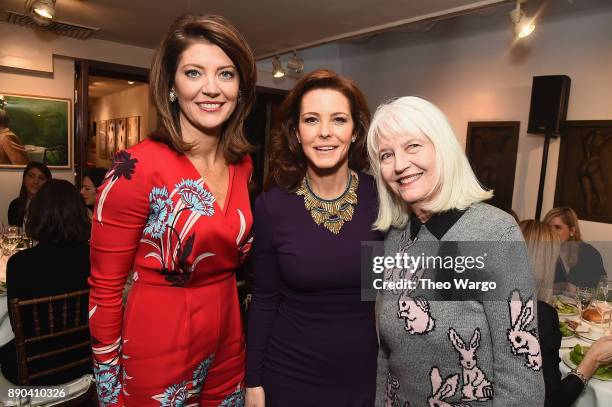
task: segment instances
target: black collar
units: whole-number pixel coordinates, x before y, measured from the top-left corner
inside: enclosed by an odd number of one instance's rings
[[[463,210],[453,209],[448,211],[435,214],[426,222],[423,224],[413,212],[410,217],[410,240],[413,240],[418,234],[422,226],[425,225],[429,232],[439,240],[441,240],[446,233],[461,217],[467,210]]]

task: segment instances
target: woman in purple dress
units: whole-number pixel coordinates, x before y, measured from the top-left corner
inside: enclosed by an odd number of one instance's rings
[[[374,406],[377,344],[373,302],[361,302],[360,271],[360,246],[362,241],[380,240],[381,236],[370,228],[377,214],[377,199],[373,178],[363,172],[367,167],[365,141],[370,115],[364,96],[353,82],[328,70],[317,70],[302,78],[289,94],[281,107],[278,130],[273,135],[270,154],[270,175],[267,190],[256,200],[254,212],[254,244],[250,263],[256,278],[250,314],[247,347],[246,407],[307,406],[358,406]]]

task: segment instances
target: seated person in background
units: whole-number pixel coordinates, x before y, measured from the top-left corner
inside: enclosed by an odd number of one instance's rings
[[[10,130],[9,125],[9,117],[5,109],[0,109],[0,164],[17,165],[23,165],[28,163],[29,161],[26,151],[19,137]]]
[[[90,223],[84,201],[75,187],[66,180],[49,180],[32,199],[26,230],[29,236],[39,242],[35,247],[18,252],[9,259],[7,266],[7,293],[9,304],[11,299],[16,298],[21,300],[51,296],[89,288],[87,282],[90,269],[88,240],[90,233]],[[17,376],[15,341],[13,340],[2,348],[0,353],[2,374],[10,381],[16,384]],[[60,355],[55,359],[46,359],[35,365],[29,364],[30,373],[64,365],[67,358],[74,360],[91,356],[89,346],[75,350],[73,355]],[[67,382],[91,371],[91,364],[87,363],[43,378],[44,382],[30,384],[59,384]],[[65,346],[78,343],[89,339],[89,331],[66,335],[56,339]],[[26,335],[34,333],[33,316],[27,314],[29,308],[21,315]],[[49,332],[42,322],[49,313],[46,305],[40,307],[41,330],[43,334]],[[87,298],[82,299],[80,315],[86,319],[88,315]],[[38,346],[41,351],[49,344],[45,341],[32,346]],[[68,321],[74,321],[76,315],[68,315]],[[63,325],[56,320],[55,326],[60,329]],[[12,325],[15,318],[9,313]]]
[[[97,188],[103,183],[107,169],[99,167],[94,168],[90,169],[86,172],[82,182],[82,186],[80,192],[83,198],[88,209],[88,214],[91,220],[93,211],[93,210],[97,194]]]
[[[46,165],[38,162],[30,162],[25,168],[23,173],[21,189],[18,197],[11,201],[8,211],[8,220],[9,224],[21,227],[24,226],[27,215],[30,202],[33,197],[44,183],[52,178],[51,172]]]
[[[571,406],[581,393],[586,383],[594,373],[599,365],[612,362],[612,336],[603,337],[594,343],[586,354],[583,360],[573,371],[561,380],[559,351],[561,344],[561,336],[557,312],[549,303],[552,298],[555,264],[558,258],[561,243],[555,231],[546,223],[541,223],[534,220],[526,220],[519,223],[523,233],[534,268],[537,287],[537,295],[538,329],[541,349],[543,370],[545,382],[545,407],[560,407]]]
[[[576,213],[570,207],[560,207],[551,209],[545,216],[544,223],[550,225],[557,233],[561,241],[561,247],[559,259],[556,266],[555,277],[554,281],[557,289],[554,291],[564,291],[573,292],[576,287],[597,287],[598,283],[606,274],[600,253],[592,246],[582,240]]]

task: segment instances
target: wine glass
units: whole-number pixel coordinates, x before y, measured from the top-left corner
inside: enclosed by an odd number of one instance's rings
[[[4,230],[2,242],[2,254],[6,256],[11,256],[15,251],[21,240],[20,228],[16,226],[6,226]]]
[[[586,287],[576,287],[576,299],[578,304],[580,315],[582,316],[584,311],[588,308],[591,303],[593,299],[594,293],[592,288]]]

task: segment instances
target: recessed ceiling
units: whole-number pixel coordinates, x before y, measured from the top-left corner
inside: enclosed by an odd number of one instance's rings
[[[217,2],[194,0],[157,1],[153,0],[107,0],[103,1],[85,0],[56,0],[56,20],[87,26],[96,27],[102,29],[91,37],[149,48],[156,48],[165,30],[178,15],[189,12],[221,14],[230,19],[245,35],[258,59],[293,49],[299,49],[365,33],[372,29],[382,30],[406,23],[447,15],[461,14],[506,2],[510,0],[387,0],[383,1],[353,0],[289,0],[262,0],[258,1],[228,0]],[[3,0],[2,10],[23,12],[24,0]]]
[[[127,80],[123,80],[94,76],[89,76],[89,85],[88,90],[90,99],[94,99],[123,91],[132,88],[144,85],[146,83],[136,82],[129,84]]]

